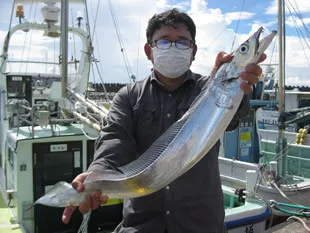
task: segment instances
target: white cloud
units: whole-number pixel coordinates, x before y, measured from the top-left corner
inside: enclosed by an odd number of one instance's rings
[[[228,19],[233,21],[235,20],[239,20],[248,19],[254,16],[255,14],[256,13],[246,12],[233,12],[229,13],[225,14],[225,15]]]
[[[292,10],[290,11],[297,10],[302,13],[310,12],[310,1],[306,0],[296,0],[292,1],[286,1],[286,9],[288,8]],[[265,14],[273,15],[278,14],[278,0],[273,0],[269,7],[265,10]]]
[[[303,24],[307,25],[308,23],[310,26],[310,18],[303,18],[302,21],[299,19],[295,17],[289,16],[286,20],[286,25],[289,25],[291,27],[299,27],[303,26]]]

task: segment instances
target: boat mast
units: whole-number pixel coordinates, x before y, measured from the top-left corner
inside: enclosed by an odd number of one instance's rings
[[[285,127],[284,122],[283,115],[285,111],[285,81],[284,77],[285,65],[284,59],[285,53],[285,47],[283,42],[285,38],[283,34],[283,30],[284,26],[283,19],[285,8],[284,0],[278,0],[278,26],[279,38],[278,42],[279,52],[279,75],[278,79],[279,91],[278,95],[280,119],[279,120],[279,133],[277,153],[278,169],[279,174],[281,177],[285,177],[287,168],[286,147],[286,141],[284,137],[284,133]]]
[[[67,0],[61,0],[61,45],[62,69],[61,76],[62,74],[62,97],[65,98],[66,96],[67,91],[66,90],[67,86],[68,74],[68,66],[67,68],[68,62],[68,19],[69,1]]]

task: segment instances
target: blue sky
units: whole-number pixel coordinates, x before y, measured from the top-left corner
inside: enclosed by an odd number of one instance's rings
[[[231,52],[233,41],[235,46],[241,43],[248,35],[261,26],[266,27],[266,34],[271,30],[277,29],[277,15],[276,6],[277,0],[175,0],[112,0],[113,5],[132,72],[138,80],[147,77],[152,66],[144,55],[143,46],[145,42],[145,30],[148,20],[153,14],[172,7],[176,7],[190,14],[196,23],[197,29],[197,43],[199,48],[196,59],[192,66],[192,71],[208,75],[213,64],[216,54],[222,50]],[[91,25],[97,8],[98,1],[100,2],[94,42],[95,52],[96,57],[101,60],[102,76],[105,82],[128,82],[128,76],[110,12],[107,0],[88,0]],[[289,11],[300,11],[305,25],[310,32],[310,0],[287,0],[287,21],[286,25],[287,35],[287,84],[310,85],[310,41],[310,33],[299,27],[307,38],[302,39],[298,37],[294,23]],[[20,33],[12,39],[11,53],[9,54],[13,60],[22,57],[24,59],[55,60],[55,41],[39,38],[42,34]],[[0,13],[2,17],[0,24],[0,45],[1,47],[7,31],[13,0],[0,0],[1,4]],[[40,10],[42,5],[34,4],[32,8],[25,4],[25,13],[32,22],[37,17],[42,21]],[[277,45],[276,43],[267,50],[268,58],[265,63],[277,63]],[[75,17],[77,10],[82,10],[78,5],[72,5],[71,12]],[[97,74],[90,81],[100,81]],[[14,12],[13,25],[18,23]],[[42,72],[47,72],[50,68],[45,67]],[[32,0],[35,4],[38,0]],[[33,14],[29,14],[31,8]],[[302,24],[296,19],[296,23]],[[69,53],[72,54],[72,47]],[[243,11],[240,13],[243,6]]]

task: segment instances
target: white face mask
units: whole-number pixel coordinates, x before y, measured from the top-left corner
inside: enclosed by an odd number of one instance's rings
[[[153,51],[154,67],[159,73],[168,78],[177,78],[184,74],[189,68],[191,64],[191,61],[193,49],[191,48],[190,48],[186,50],[181,50],[175,47],[176,46],[171,46],[170,48],[165,50],[159,49],[157,47],[153,47],[152,50]]]

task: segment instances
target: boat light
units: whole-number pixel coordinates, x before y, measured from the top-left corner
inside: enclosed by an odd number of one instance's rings
[[[16,17],[23,18],[24,18],[24,8],[22,4],[18,4],[16,8]]]

